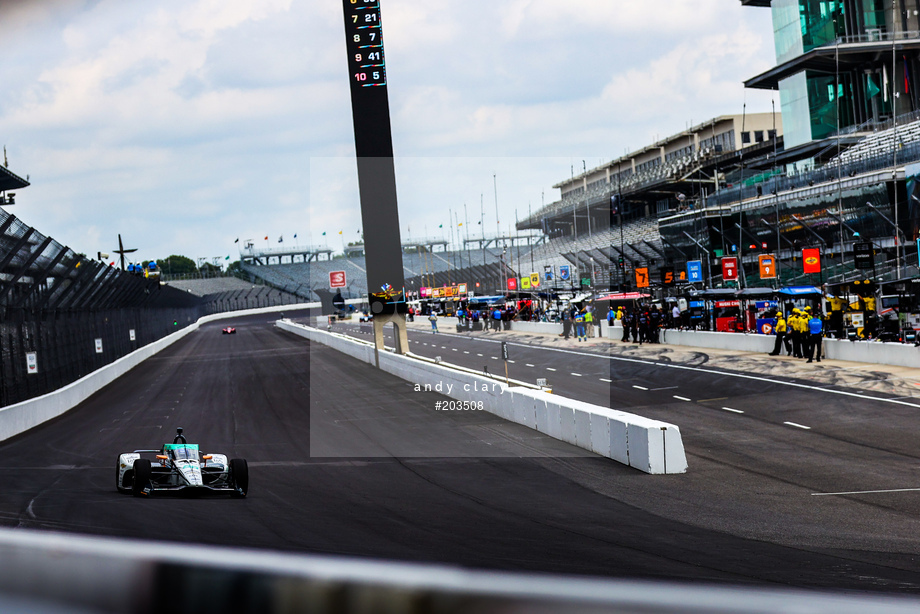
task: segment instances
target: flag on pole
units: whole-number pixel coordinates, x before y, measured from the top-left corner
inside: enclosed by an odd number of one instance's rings
[[[227,255],[225,258],[225,260],[229,260],[230,259],[230,255]]]
[[[279,236],[278,243],[282,243],[283,241],[283,235],[281,236]]]
[[[341,230],[337,233],[340,235],[344,234],[343,233],[343,231]]]
[[[239,242],[239,238],[236,238],[234,242],[234,243],[238,243]]]
[[[908,64],[905,56],[901,55],[904,63],[904,88],[905,94],[909,93],[909,83],[908,68]]]
[[[889,94],[888,89],[889,83],[888,78],[887,69],[886,65],[883,65],[883,80],[882,78],[883,83],[882,87],[883,93],[883,100],[887,102],[889,97],[888,94]]]
[[[266,236],[265,235],[264,240],[268,241],[270,239],[268,238],[270,237]]]
[[[324,231],[323,233],[322,231],[322,236],[326,236],[327,233]]]

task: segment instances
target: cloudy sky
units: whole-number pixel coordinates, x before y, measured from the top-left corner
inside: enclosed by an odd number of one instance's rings
[[[342,7],[338,0],[1,0],[0,5],[0,144],[6,144],[10,171],[29,177],[33,185],[19,193],[11,213],[80,252],[113,250],[119,234],[146,259],[177,253],[193,257],[239,257],[235,239],[253,239],[257,245],[329,244],[332,248],[359,237],[360,221]],[[653,3],[618,0],[467,0],[461,3],[414,0],[381,0],[402,237],[447,236],[450,210],[476,234],[483,216],[487,233],[502,229],[560,196],[552,186],[566,177],[718,115],[771,110],[771,92],[745,91],[741,81],[774,65],[769,9],[742,8],[737,0],[659,0]]]

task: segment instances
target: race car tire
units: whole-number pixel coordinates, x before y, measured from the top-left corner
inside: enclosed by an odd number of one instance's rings
[[[146,493],[142,492],[148,484],[151,476],[151,461],[148,459],[137,459],[134,463],[134,479],[132,485],[132,494],[135,496],[142,496]]]
[[[116,473],[116,487],[118,492],[125,493],[129,491],[129,489],[125,487],[122,482],[122,478],[120,468],[120,458],[116,460],[116,465],[115,469]],[[125,472],[124,478],[128,476],[130,470]]]
[[[248,493],[249,478],[248,473],[248,465],[246,459],[231,459],[229,464],[230,468],[230,476],[237,490],[233,492],[233,496],[241,498],[246,496]]]

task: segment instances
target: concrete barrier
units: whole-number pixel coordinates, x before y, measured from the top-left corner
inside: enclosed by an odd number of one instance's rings
[[[180,330],[134,351],[66,386],[47,394],[15,404],[0,408],[0,442],[26,431],[46,421],[59,416],[71,409],[105,386],[126,373],[148,358],[154,355],[185,336],[197,330],[201,324],[223,319],[251,315],[275,313],[310,308],[313,304],[294,304],[222,313],[203,316],[196,322]]]
[[[667,344],[705,348],[768,353],[772,351],[775,341],[775,337],[771,335],[719,332],[699,331],[668,329],[661,329],[660,341]]]
[[[515,332],[542,334],[553,334],[558,335],[563,332],[563,323],[515,321],[512,321],[511,330]],[[608,335],[609,327],[606,320],[596,320],[594,323],[594,337],[603,337]],[[574,326],[571,334],[575,336]]]
[[[379,352],[380,369],[405,380],[461,401],[482,402],[485,410],[498,416],[651,474],[684,473],[688,468],[678,426],[554,395],[524,382],[511,380],[511,386],[472,370],[411,355],[405,356],[389,352]],[[371,343],[281,319],[276,324],[279,328],[342,352],[370,364],[374,364],[374,349]]]

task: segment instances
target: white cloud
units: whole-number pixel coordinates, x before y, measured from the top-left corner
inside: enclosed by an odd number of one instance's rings
[[[277,0],[163,0],[153,3],[61,0],[56,3],[0,4],[0,35],[7,45],[0,71],[0,134],[11,150],[11,171],[32,175],[34,185],[20,193],[16,213],[60,241],[86,253],[109,249],[118,232],[138,237],[150,256],[172,253],[210,257],[234,248],[232,239],[285,235],[337,238],[338,229],[356,236],[359,225],[351,116],[341,9],[336,3]],[[683,128],[687,122],[739,111],[746,96],[749,111],[769,110],[768,97],[743,91],[741,81],[772,65],[769,12],[714,0],[664,0],[658,3],[592,2],[585,0],[473,0],[445,9],[443,3],[393,0],[383,6],[390,96],[403,230],[411,224],[413,235],[446,222],[447,209],[478,208],[481,193],[493,228],[492,173],[497,172],[502,223],[557,196],[551,187],[585,159],[589,166]]]

